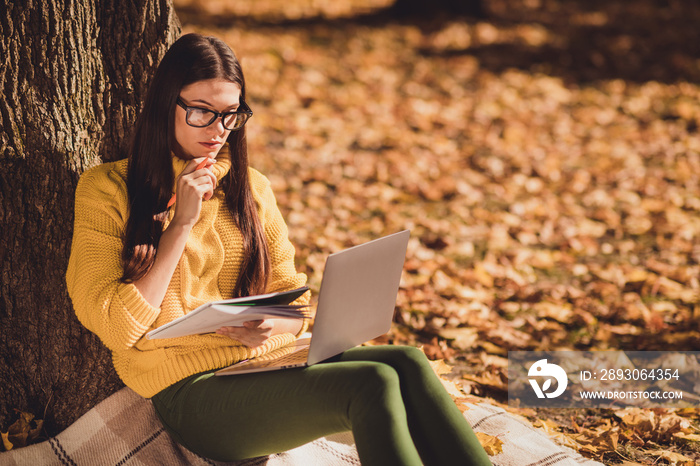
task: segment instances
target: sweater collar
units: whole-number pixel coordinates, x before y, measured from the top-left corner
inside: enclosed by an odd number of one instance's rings
[[[224,145],[218,153],[215,164],[211,168],[211,170],[219,182],[220,182],[225,175],[230,171],[231,165],[230,153],[229,152],[228,145]],[[189,160],[185,160],[178,157],[171,153],[174,177],[177,178],[184,170],[190,162]]]

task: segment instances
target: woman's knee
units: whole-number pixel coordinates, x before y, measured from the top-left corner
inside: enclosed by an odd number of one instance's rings
[[[432,369],[428,360],[424,353],[418,348],[406,346],[383,345],[379,346],[360,347],[347,351],[343,357],[350,361],[367,361],[383,363],[394,368],[401,378],[406,377],[412,378],[425,376],[428,373],[432,373]]]
[[[389,365],[377,362],[366,362],[357,367],[354,376],[354,382],[356,389],[354,390],[356,401],[367,406],[379,406],[387,403],[387,401],[397,397],[401,399],[400,380],[398,373]]]
[[[360,366],[356,375],[361,382],[361,386],[370,386],[376,389],[390,389],[394,386],[398,387],[399,382],[399,378],[397,373],[393,367],[387,364],[380,362],[376,362],[368,361],[367,363]]]
[[[428,370],[432,371],[428,360],[423,351],[417,348],[409,346],[385,346],[385,352],[386,362],[392,365],[398,372],[421,370]]]
[[[388,364],[374,362],[366,362],[357,368],[355,373],[353,401],[350,405],[349,413],[354,423],[364,419],[372,419],[377,420],[377,416],[388,421],[398,415],[405,416],[401,391],[399,374]]]
[[[428,364],[427,358],[424,352],[416,347],[408,346],[394,346],[406,360],[412,363],[421,365]]]

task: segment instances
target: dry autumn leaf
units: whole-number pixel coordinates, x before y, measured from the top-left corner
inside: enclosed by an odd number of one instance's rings
[[[654,411],[635,408],[629,408],[624,410],[615,411],[615,415],[619,417],[625,425],[635,428],[645,432],[651,432],[655,430],[657,426],[656,416]]]
[[[3,445],[6,451],[10,450],[14,447],[13,443],[9,440],[9,433],[1,432],[0,431],[0,436],[2,439]]]
[[[503,452],[503,443],[498,437],[494,436],[481,432],[475,432],[476,435],[480,443],[486,452],[490,456],[494,456],[499,454]]]
[[[663,459],[669,464],[673,466],[696,466],[697,462],[691,458],[679,453],[670,451],[662,450],[654,450],[646,452],[653,456],[659,459]]]
[[[479,338],[478,330],[470,327],[464,327],[460,328],[441,328],[438,333],[441,337],[452,341],[452,345],[457,349],[466,350],[474,348]]]
[[[673,433],[673,437],[682,440],[692,442],[700,442],[700,435],[698,434],[689,434],[681,432],[675,432],[677,433]]]
[[[439,376],[443,375],[448,374],[452,371],[452,366],[446,364],[444,360],[429,360],[430,365],[434,372]]]
[[[561,425],[551,420],[543,419],[537,419],[535,423],[534,422],[535,427],[539,427],[543,429],[548,435],[555,432],[562,427]]]
[[[25,412],[17,411],[18,415],[18,419],[9,427],[8,432],[0,432],[2,439],[3,445],[8,451],[14,448],[24,447],[37,439],[40,434],[43,427],[43,420],[35,420],[33,414]]]

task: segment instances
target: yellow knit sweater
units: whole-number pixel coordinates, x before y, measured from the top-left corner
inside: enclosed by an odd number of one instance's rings
[[[211,334],[148,341],[144,335],[149,331],[182,316],[202,304],[210,301],[231,298],[242,261],[242,236],[225,204],[223,192],[218,188],[211,200],[203,202],[200,218],[191,231],[185,249],[171,280],[161,307],[155,309],[141,295],[134,285],[121,283],[122,267],[121,260],[122,236],[128,213],[126,184],[127,160],[100,165],[85,172],[78,183],[75,200],[75,221],[71,253],[66,276],[68,289],[76,314],[83,325],[96,334],[112,352],[115,369],[125,384],[144,397],[151,397],[168,386],[192,374],[226,366],[244,359],[261,355],[292,341],[295,337],[290,334],[274,335],[261,348],[252,349],[226,336]],[[306,275],[296,272],[294,264],[294,248],[288,239],[288,230],[279,210],[268,180],[253,168],[249,172],[251,186],[268,243],[272,267],[268,291],[273,292],[296,288],[306,283]],[[220,180],[230,169],[228,154],[220,154],[212,170]],[[173,157],[173,169],[176,176],[185,168],[186,162]],[[296,303],[308,303],[308,292]]]

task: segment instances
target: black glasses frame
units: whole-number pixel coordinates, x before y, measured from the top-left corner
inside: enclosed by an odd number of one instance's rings
[[[186,111],[186,123],[190,126],[200,128],[209,126],[221,117],[222,125],[226,130],[233,131],[237,131],[243,128],[247,122],[252,117],[253,112],[244,100],[242,100],[237,110],[233,112],[217,112],[206,108],[186,105],[184,101],[179,96],[177,99],[177,104]],[[190,113],[195,110],[205,111],[213,114],[213,115],[209,122],[203,125],[196,125],[189,122]],[[238,128],[229,128],[226,126],[224,118],[230,115],[245,115],[247,116],[243,123]]]

